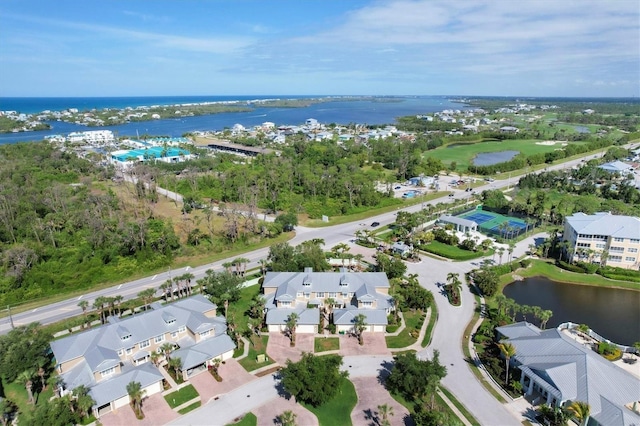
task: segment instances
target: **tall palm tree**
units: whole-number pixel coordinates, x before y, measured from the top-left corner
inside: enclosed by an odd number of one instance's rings
[[[177,379],[178,375],[178,370],[179,372],[182,367],[182,365],[181,358],[177,357],[178,358],[172,358],[168,361],[168,365],[169,369],[173,370],[176,377]]]
[[[287,332],[289,336],[291,344],[291,346],[295,346],[295,342],[296,330],[299,318],[298,314],[294,312],[289,315],[286,322]]]
[[[367,328],[366,317],[364,314],[357,314],[353,320],[354,325],[354,329],[360,345],[363,345],[363,333],[366,328]]]
[[[121,307],[123,300],[124,302],[124,297],[121,295],[117,295],[113,298],[114,300],[114,302],[118,311],[118,316],[121,317],[122,315],[122,311]]]
[[[505,250],[504,247],[500,247],[498,248],[498,252],[500,263],[501,265],[502,263],[502,261]]]
[[[502,354],[505,358],[506,370],[505,386],[508,386],[509,380],[508,382],[510,360],[516,353],[516,348],[510,343],[506,342],[498,344],[498,346]]]
[[[549,320],[553,315],[553,311],[551,310],[543,310],[540,314],[541,328],[544,329],[546,328],[546,325]]]
[[[192,288],[191,283],[195,276],[194,274],[188,272],[182,275],[182,276],[184,280],[186,283],[186,290],[188,295],[190,296],[192,293]]]
[[[590,415],[590,406],[588,403],[581,401],[575,401],[567,408],[570,415],[578,421],[580,426],[586,426]]]
[[[129,396],[135,413],[138,418],[142,415],[142,400],[144,396],[145,391],[143,391],[140,382],[132,381],[127,384],[126,389]]]
[[[86,300],[82,300],[78,303],[77,307],[78,305],[82,310],[82,312],[85,318],[85,326],[88,322],[88,314],[87,309],[89,305],[89,302]],[[90,328],[90,323],[89,326]]]
[[[104,311],[103,313],[105,302],[105,298],[102,296],[100,296],[95,299],[93,304],[92,307],[99,312],[101,323],[104,324]]]
[[[167,363],[170,359],[170,355],[171,353],[175,348],[175,347],[173,343],[167,342],[160,346],[159,348],[162,353],[167,361]]]
[[[142,299],[145,306],[145,312],[148,308],[148,306],[151,302],[152,301],[155,294],[155,289],[153,288],[148,288],[138,293],[138,297]]]
[[[30,404],[34,403],[33,390],[33,382],[34,372],[31,370],[26,370],[18,375],[17,380],[24,385],[28,395],[28,403]]]

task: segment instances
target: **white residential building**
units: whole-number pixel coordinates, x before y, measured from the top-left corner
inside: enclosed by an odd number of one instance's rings
[[[591,215],[587,215],[583,213],[577,213],[565,218],[563,239],[568,242],[567,252],[571,254],[574,260],[588,261],[601,263],[603,254],[606,253],[605,262],[607,266],[619,267],[629,269],[638,269],[640,265],[640,218],[636,217],[615,215],[605,212],[601,212]]]

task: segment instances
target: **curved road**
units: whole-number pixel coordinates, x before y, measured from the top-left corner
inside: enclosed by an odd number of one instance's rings
[[[462,306],[457,308],[450,306],[445,297],[439,294],[437,283],[444,283],[448,272],[458,272],[462,274],[474,268],[473,262],[447,262],[424,257],[421,264],[409,264],[408,272],[419,274],[421,285],[434,292],[440,315],[431,346],[419,355],[430,356],[433,349],[439,349],[442,362],[447,364],[448,376],[442,381],[478,419],[483,424],[499,425],[520,424],[519,420],[501,404],[485,391],[465,363],[461,345],[462,334],[472,317],[475,305],[473,296],[466,291],[462,296]],[[192,268],[188,267],[165,272],[45,306],[29,311],[13,315],[12,319],[15,326],[27,324],[35,321],[46,324],[81,314],[81,310],[77,305],[80,300],[88,300],[91,304],[96,297],[121,295],[126,299],[135,298],[140,291],[147,288],[156,288],[170,277],[182,274],[187,271],[193,274],[197,279],[203,277],[207,269],[223,269],[222,264],[233,259],[226,259],[217,262]],[[395,219],[395,211],[370,218],[366,224],[356,222],[319,228],[297,227],[295,236],[290,242],[293,246],[305,241],[316,238],[324,239],[326,246],[330,247],[353,238],[356,231],[376,220],[382,225],[392,224]],[[258,260],[267,258],[269,248],[263,248],[242,255],[250,261],[248,267],[258,266]],[[505,180],[496,181],[491,184],[476,188],[477,192],[487,189],[498,189],[517,183],[518,176],[512,176]],[[451,197],[445,197],[402,209],[411,212],[419,211],[424,205],[448,201]],[[525,252],[533,236],[516,246],[513,255],[517,257]],[[11,328],[10,319],[5,316],[0,324],[0,334],[6,334]],[[569,162],[549,167],[549,170],[568,168],[580,163],[581,158]],[[461,199],[470,197],[472,193],[456,190],[453,198]],[[603,154],[590,155],[583,158],[595,158]]]

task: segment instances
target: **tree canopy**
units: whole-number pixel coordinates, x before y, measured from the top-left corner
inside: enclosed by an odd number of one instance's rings
[[[388,378],[386,384],[388,389],[399,393],[409,400],[414,400],[425,396],[435,391],[441,380],[447,375],[446,367],[439,363],[439,351],[434,350],[433,356],[431,360],[419,360],[414,353],[405,353],[394,357],[394,365]]]
[[[33,323],[27,326],[21,326],[14,329],[4,336],[0,336],[0,376],[8,382],[14,382],[19,374],[27,370],[37,370],[48,365],[50,361],[50,354],[49,343],[53,337],[41,329],[37,323]]]
[[[281,382],[285,390],[290,394],[295,396],[297,400],[311,405],[316,407],[321,405],[336,396],[342,380],[345,380],[348,376],[347,372],[340,371],[340,367],[342,363],[342,357],[338,355],[315,356],[310,353],[303,353],[301,360],[295,363],[288,359],[286,365],[280,372]]]

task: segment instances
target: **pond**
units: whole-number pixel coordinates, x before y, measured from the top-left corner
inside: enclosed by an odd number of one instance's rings
[[[519,154],[520,151],[508,150],[506,151],[495,152],[487,153],[480,153],[476,155],[472,161],[472,164],[478,166],[488,166],[505,162],[509,161]]]
[[[579,133],[590,133],[590,129],[588,127],[582,126],[574,126],[575,131]]]
[[[581,324],[586,324],[594,331],[610,341],[625,345],[631,345],[635,342],[640,341],[640,291],[588,286],[556,282],[543,277],[534,277],[515,282],[506,286],[503,292],[506,297],[513,299],[518,303],[553,310],[553,316],[547,324],[548,328],[557,326],[561,323],[570,322]],[[535,323],[531,315],[528,315],[528,320]]]

